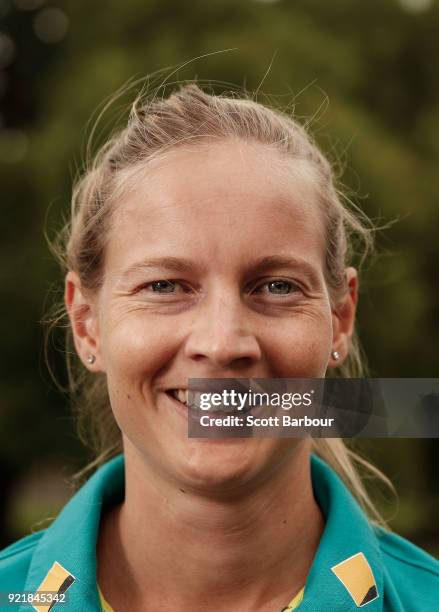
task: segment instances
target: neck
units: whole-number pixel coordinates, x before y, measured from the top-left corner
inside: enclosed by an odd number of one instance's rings
[[[308,444],[303,444],[263,483],[239,495],[220,498],[213,496],[206,497],[195,491],[185,490],[168,481],[158,479],[156,472],[133,452],[125,451],[126,478],[124,503],[111,511],[102,519],[98,549],[98,582],[106,598],[115,609],[148,610],[189,609],[195,611],[209,609],[222,610],[279,610],[286,606],[295,594],[303,587],[323,530],[323,518],[312,493]]]

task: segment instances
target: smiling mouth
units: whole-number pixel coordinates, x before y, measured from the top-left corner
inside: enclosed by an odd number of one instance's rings
[[[188,407],[188,390],[186,389],[168,389],[167,391],[166,389],[166,394],[175,400],[187,407]]]
[[[189,398],[189,389],[173,388],[165,390],[165,392],[169,397],[183,406],[191,413],[203,414],[207,414],[207,412],[201,409],[199,404],[200,400],[199,393],[192,391]],[[254,406],[247,404],[238,410],[229,406],[211,406],[209,410],[210,413],[238,414],[243,415],[255,410],[259,406]]]

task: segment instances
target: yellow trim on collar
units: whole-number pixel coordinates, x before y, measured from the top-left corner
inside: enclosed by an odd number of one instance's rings
[[[302,601],[304,596],[304,586],[295,596],[288,605],[287,607],[283,608],[281,612],[291,612],[297,608]],[[102,612],[114,612],[111,607],[105,599],[98,585],[97,587],[100,600],[102,608]]]

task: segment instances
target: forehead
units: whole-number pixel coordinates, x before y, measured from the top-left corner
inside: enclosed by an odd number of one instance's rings
[[[116,271],[135,263],[135,259],[149,254],[178,255],[179,251],[198,257],[212,258],[218,262],[222,259],[248,260],[264,251],[265,255],[272,255],[281,251],[313,260],[316,265],[322,263],[324,246],[322,214],[318,206],[314,172],[307,162],[291,159],[272,147],[238,140],[229,140],[187,147],[181,146],[168,152],[162,157],[132,171],[124,177],[123,196],[115,205],[112,228],[107,248],[106,267]]]

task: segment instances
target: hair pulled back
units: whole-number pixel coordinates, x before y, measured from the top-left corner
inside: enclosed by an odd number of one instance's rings
[[[74,185],[70,218],[59,234],[53,248],[65,273],[72,269],[78,274],[84,291],[97,292],[102,283],[106,241],[109,233],[114,207],[126,187],[133,172],[174,147],[214,140],[240,139],[273,147],[294,162],[305,162],[313,173],[318,201],[324,220],[326,247],[324,273],[332,299],[346,291],[345,269],[356,257],[361,263],[372,246],[372,225],[362,212],[351,203],[337,187],[332,167],[305,128],[291,116],[242,95],[230,94],[215,95],[205,92],[195,82],[178,87],[168,98],[139,94],[132,105],[126,127],[114,134],[88,163],[85,171]],[[113,416],[108,395],[105,373],[92,374],[84,368],[74,350],[70,326],[66,325],[66,349],[69,387],[78,422],[78,431],[82,441],[93,450],[94,459],[87,469],[99,465],[123,450],[121,433]],[[387,479],[378,470],[347,447],[341,439],[320,439],[313,440],[314,451],[331,465],[341,476],[363,507],[371,516],[381,520],[363,485],[357,466],[358,463],[388,483]],[[365,374],[358,339],[354,333],[347,359],[334,374],[342,377],[359,377]],[[58,323],[67,314],[62,306],[54,323]]]

